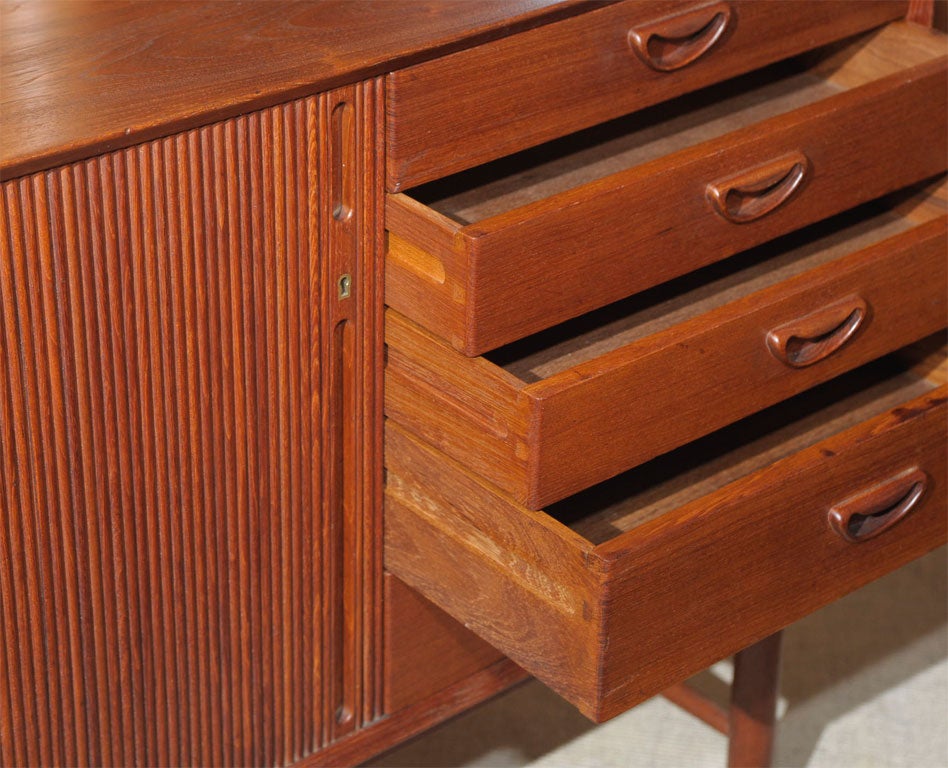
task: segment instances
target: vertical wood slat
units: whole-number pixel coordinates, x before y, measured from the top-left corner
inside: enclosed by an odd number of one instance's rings
[[[321,569],[325,588],[324,623],[321,647],[325,676],[323,682],[323,706],[324,740],[329,741],[346,736],[359,725],[352,704],[358,665],[351,651],[358,606],[351,605],[354,595],[354,502],[352,475],[356,459],[353,453],[352,432],[358,419],[353,393],[353,377],[358,349],[351,331],[355,307],[354,296],[340,297],[339,281],[344,274],[353,275],[357,264],[354,242],[358,214],[351,200],[344,199],[350,175],[358,171],[348,148],[354,145],[355,88],[343,88],[332,93],[319,104],[319,123],[328,127],[329,140],[320,146],[320,188],[325,194],[319,210],[326,214],[319,229],[320,250],[325,256],[325,266],[320,270],[318,291],[325,299],[312,319],[314,326],[318,321],[323,346],[322,371],[324,402],[318,429],[323,436],[323,465],[319,480],[323,488]],[[360,286],[353,284],[352,291],[357,292]]]
[[[3,184],[0,241],[0,632],[0,764],[283,764],[306,756],[343,732],[324,721],[332,695],[354,703],[354,729],[379,714],[373,586],[378,578],[377,447],[370,438],[376,414],[379,345],[362,339],[362,328],[378,325],[378,211],[359,213],[351,240],[327,234],[332,202],[325,193],[326,119],[337,95],[324,94]],[[353,340],[343,365],[352,372],[345,399],[353,405],[345,455],[356,462],[339,509],[324,509],[323,461],[340,447],[320,437],[330,423],[327,363],[333,352],[322,334],[335,297],[336,264],[325,263],[328,251],[352,265],[356,288],[348,310]],[[357,109],[360,136],[344,160],[355,176],[360,209],[375,199],[382,182],[375,147],[381,80],[345,90]],[[325,531],[342,525],[349,533],[346,590],[327,596]],[[344,648],[321,654],[332,622],[353,634]],[[339,664],[347,670],[343,695],[328,683]]]
[[[327,93],[320,107],[322,124],[330,127],[320,155],[320,250],[325,256],[315,292],[324,297],[311,325],[319,325],[323,341],[322,374],[325,402],[322,415],[323,447],[322,478],[312,477],[323,484],[322,557],[324,627],[321,644],[324,731],[326,743],[347,737],[381,714],[381,545],[381,432],[371,426],[381,424],[382,330],[382,159],[378,152],[383,107],[382,78]],[[339,280],[347,274],[351,279],[348,296],[341,293]]]
[[[378,149],[383,146],[384,114],[384,80],[379,78],[362,86],[358,113],[362,131],[357,147],[361,160],[355,187],[361,197],[357,208],[362,214],[359,249],[362,256],[359,279],[363,288],[359,324],[363,343],[360,364],[363,379],[359,382],[363,425],[383,424],[384,346],[378,341],[384,338],[384,322],[381,299],[384,295],[384,159]],[[382,544],[383,522],[383,450],[381,429],[365,429],[359,462],[364,474],[359,483],[362,496],[361,517],[364,545],[360,555],[363,566],[363,645],[362,650],[363,720],[369,722],[383,713],[383,559]]]

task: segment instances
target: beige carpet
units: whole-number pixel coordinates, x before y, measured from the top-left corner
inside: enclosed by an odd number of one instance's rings
[[[790,627],[785,633],[782,678],[781,721],[775,755],[775,765],[838,768],[948,768],[948,559],[943,548]],[[378,768],[442,768],[468,766],[529,766],[537,768],[679,768],[724,767],[726,752],[725,738],[659,697],[597,728],[539,683],[531,682],[369,764]],[[730,664],[723,662],[695,681],[725,699]]]

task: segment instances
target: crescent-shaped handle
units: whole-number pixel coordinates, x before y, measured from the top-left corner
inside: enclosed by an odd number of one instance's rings
[[[728,2],[718,2],[689,10],[682,13],[639,25],[629,31],[629,43],[633,50],[644,63],[656,71],[669,72],[683,68],[709,52],[722,37],[730,24],[734,14]]]
[[[875,537],[891,527],[917,507],[925,493],[929,482],[927,474],[917,467],[913,467],[832,506],[828,514],[828,521],[832,529],[847,542],[860,542]]]
[[[768,348],[775,357],[789,367],[800,368],[814,364],[834,353],[851,340],[868,317],[869,309],[867,302],[859,295],[847,297],[771,330],[766,337]]]
[[[810,166],[808,158],[801,152],[794,152],[707,186],[707,194],[716,212],[731,223],[748,223],[764,216],[789,201],[802,187]]]

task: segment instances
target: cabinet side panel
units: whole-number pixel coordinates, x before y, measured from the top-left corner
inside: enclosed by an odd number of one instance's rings
[[[319,111],[311,98],[3,184],[0,241],[0,630],[0,764],[283,764],[307,755],[323,744],[322,659],[318,651],[324,607],[318,510],[322,507],[321,389],[317,238]]]
[[[386,665],[386,712],[393,713],[415,704],[463,680],[468,680],[479,672],[504,659],[502,654],[390,573],[385,576],[386,639],[385,652]]]

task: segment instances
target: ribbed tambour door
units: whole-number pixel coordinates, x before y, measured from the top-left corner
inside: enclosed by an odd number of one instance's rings
[[[371,708],[348,707],[342,727],[327,715],[362,695],[361,643],[339,633],[372,622],[342,616],[364,608],[359,589],[372,587],[372,575],[355,585],[337,583],[354,575],[330,561],[361,544],[361,500],[352,483],[328,488],[321,468],[345,447],[333,443],[328,401],[361,402],[337,393],[322,361],[365,352],[358,344],[336,354],[320,336],[321,323],[339,279],[323,267],[331,205],[326,188],[331,97],[324,94],[3,184],[0,223],[0,708],[0,764],[283,764],[305,755],[371,716]],[[354,111],[374,119],[374,86],[351,89]],[[346,139],[353,174],[368,156],[354,150],[375,140],[360,134]],[[362,242],[341,250],[356,260]],[[374,226],[367,215],[358,220],[360,230]],[[353,291],[351,305],[370,298]]]

